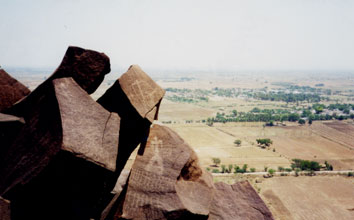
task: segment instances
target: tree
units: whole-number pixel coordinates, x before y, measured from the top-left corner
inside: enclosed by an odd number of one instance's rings
[[[271,176],[273,176],[275,172],[275,170],[273,169],[269,169],[268,172],[270,175]]]
[[[221,160],[219,158],[212,158],[213,162],[217,168],[218,164],[220,164],[221,162]]]
[[[238,146],[238,148],[241,144],[243,142],[239,139],[238,139],[234,141],[234,144]]]
[[[303,119],[299,119],[298,122],[300,125],[304,125],[305,124],[305,120]]]
[[[266,139],[256,139],[258,145],[259,145],[263,148],[269,147],[272,143],[273,144],[272,140],[268,138],[264,138]]]
[[[232,112],[232,116],[235,117],[237,116],[237,110],[233,110]]]

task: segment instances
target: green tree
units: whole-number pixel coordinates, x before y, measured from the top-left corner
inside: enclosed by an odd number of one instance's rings
[[[268,138],[263,138],[265,139],[256,139],[258,145],[259,145],[263,148],[268,147],[272,144],[273,144],[272,140]]]
[[[303,119],[299,119],[298,122],[300,125],[304,125],[305,124],[305,120]]]
[[[219,166],[217,165],[221,163],[221,160],[218,158],[212,158],[212,160],[216,167]]]
[[[268,172],[270,175],[271,176],[273,176],[275,172],[275,170],[273,169],[269,169]]]
[[[234,144],[238,146],[238,148],[241,144],[243,142],[239,139],[238,139],[234,141]]]

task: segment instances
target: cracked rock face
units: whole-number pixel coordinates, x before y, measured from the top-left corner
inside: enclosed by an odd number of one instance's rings
[[[1,69],[0,70],[0,112],[2,112],[6,109],[10,107],[18,101],[29,94],[30,90],[21,83],[15,79],[10,76],[5,70]]]

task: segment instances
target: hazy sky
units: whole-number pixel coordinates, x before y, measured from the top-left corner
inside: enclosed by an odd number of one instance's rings
[[[66,1],[60,0],[54,1],[0,0],[0,64],[4,67],[54,67],[58,66],[68,46],[73,45],[104,52],[110,57],[112,68],[128,68],[130,64],[138,64],[145,69],[175,70],[192,69],[216,71],[227,70],[315,70],[354,70],[354,0],[243,0],[173,0],[127,1],[109,0],[84,1],[74,0]]]

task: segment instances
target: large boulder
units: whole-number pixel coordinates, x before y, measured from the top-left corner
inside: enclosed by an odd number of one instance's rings
[[[90,94],[96,90],[103,80],[105,75],[110,72],[110,62],[108,57],[103,53],[98,52],[77,47],[69,46],[63,59],[59,66],[51,76],[24,99],[5,112],[6,113],[26,118],[31,116],[32,108],[35,108],[39,101],[46,95],[46,91],[52,87],[52,81],[57,78],[72,77],[78,85]]]
[[[116,207],[106,219],[207,219],[212,199],[213,188],[212,178],[210,174],[202,171],[198,164],[197,158],[194,152],[177,134],[167,127],[154,125],[150,130],[150,134],[146,144],[137,156],[134,163],[126,186],[116,202]]]
[[[2,112],[6,109],[10,107],[18,101],[29,94],[30,90],[21,83],[15,79],[10,76],[6,71],[0,68],[0,112]]]
[[[62,78],[53,80],[52,84],[44,93],[38,95],[42,97],[32,109],[32,117],[29,117],[20,133],[3,158],[0,168],[0,195],[7,199],[11,200],[12,215],[13,219],[88,219],[96,214],[101,212],[100,207],[104,206],[107,194],[111,191],[114,186],[115,181],[114,177],[119,133],[120,117],[115,113],[109,112],[96,102],[71,78]]]
[[[222,182],[215,183],[216,190],[214,195],[212,204],[210,208],[210,214],[208,219],[213,220],[225,219],[242,220],[272,220],[273,216],[265,204],[250,184],[246,181],[242,181],[231,185],[226,184]]]
[[[120,130],[118,153],[116,167],[116,175],[118,176],[124,167],[130,155],[139,144],[147,141],[150,126],[154,119],[157,119],[158,115],[158,109],[161,101],[165,93],[165,91],[159,86],[137,65],[132,65],[113,85],[96,101],[99,103],[106,109],[111,112],[116,112],[121,119]]]
[[[214,184],[211,174],[202,170],[198,163],[198,159],[194,151],[173,131],[170,128],[154,124],[150,130],[150,134],[148,139],[146,145],[142,145],[132,167],[127,181],[123,189],[116,194],[110,204],[102,214],[101,220],[132,219],[228,219],[273,219],[272,215],[266,206],[249,183],[245,182],[236,183],[233,185],[228,185],[224,183],[218,183]]]

